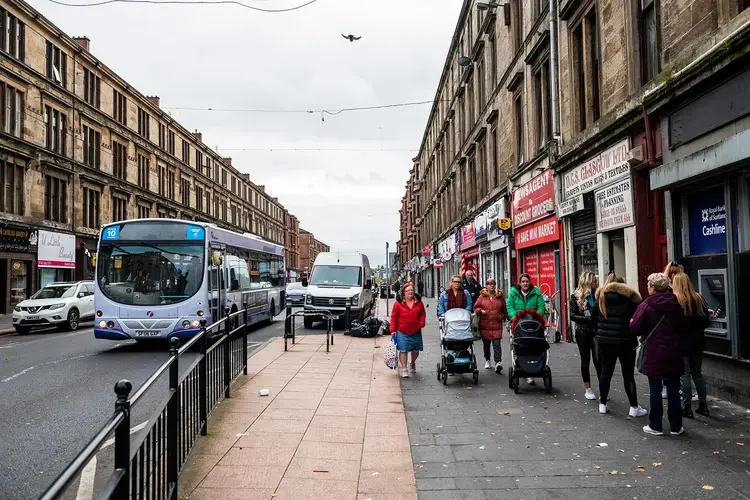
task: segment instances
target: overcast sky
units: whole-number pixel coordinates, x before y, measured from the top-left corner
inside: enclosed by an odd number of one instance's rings
[[[252,109],[335,109],[428,100],[433,98],[462,1],[458,0],[322,0],[295,12],[264,13],[230,5],[159,5],[115,4],[83,8],[57,6],[46,0],[31,0],[31,4],[70,36],[89,36],[92,53],[145,95],[160,95],[162,107],[189,130],[199,129],[206,144],[233,158],[233,164],[258,184],[262,184],[301,220],[301,225],[334,249],[364,251],[374,265],[384,263],[386,240],[393,246],[398,238],[398,211],[408,173],[421,141],[430,105],[394,109],[348,112],[322,119],[320,114],[281,114],[166,110],[170,107]],[[245,0],[248,5],[274,9],[297,6],[306,0]],[[274,149],[343,149],[349,151],[270,151]],[[363,36],[352,44],[340,34]],[[82,4],[93,0],[66,0]]]

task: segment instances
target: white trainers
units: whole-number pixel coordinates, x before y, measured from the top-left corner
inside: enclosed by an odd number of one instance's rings
[[[599,404],[599,413],[601,414],[605,414],[609,413],[609,410],[607,405],[605,404]]]
[[[500,362],[497,362],[495,365],[495,371],[498,375],[499,374],[502,372],[503,368]]]
[[[647,425],[643,427],[643,431],[647,434],[653,435],[656,436],[662,436],[665,434],[661,431],[658,431],[654,430],[648,425]]]
[[[585,398],[588,400],[596,400],[597,398],[596,396],[591,388],[587,388],[585,392]]]
[[[691,401],[696,402],[700,401],[699,400],[698,396],[696,393],[694,396],[693,394]]]
[[[531,377],[527,377],[526,381],[528,385],[536,385],[536,384],[533,378]]]
[[[411,363],[409,367],[409,373],[411,374],[415,374],[416,372],[416,367],[414,363]]]
[[[404,368],[402,368],[401,371],[401,377],[404,378],[409,378],[409,373],[408,369]]]
[[[685,431],[684,428],[681,428],[679,431],[675,432],[676,431],[671,431],[670,434],[673,435],[680,435],[684,434]]]
[[[486,360],[485,367],[485,369],[490,369],[492,368],[490,360]]]
[[[662,392],[662,399],[667,399],[667,391],[666,387],[663,387]]]
[[[640,417],[648,415],[648,411],[640,406],[636,406],[638,407],[631,407],[629,411],[629,416],[632,417]]]

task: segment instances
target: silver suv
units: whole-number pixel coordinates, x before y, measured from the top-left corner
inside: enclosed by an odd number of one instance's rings
[[[82,282],[64,283],[57,282],[48,284],[39,290],[30,298],[21,302],[14,307],[12,321],[16,331],[22,335],[28,334],[32,328],[41,328],[55,326],[62,330],[76,330],[82,320],[93,319],[94,315],[94,296],[95,286],[93,281],[80,281]]]

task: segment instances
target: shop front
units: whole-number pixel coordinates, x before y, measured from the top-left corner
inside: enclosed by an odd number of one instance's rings
[[[662,123],[662,143],[671,145],[663,151],[664,164],[650,171],[651,188],[668,192],[665,200],[669,257],[684,266],[696,289],[704,298],[714,315],[705,333],[707,355],[704,359],[703,374],[711,394],[745,405],[750,405],[750,310],[750,231],[750,152],[747,147],[750,141],[747,119],[738,119],[750,111],[745,101],[738,107],[737,94],[750,86],[750,70],[742,68],[730,78],[719,75],[706,92],[667,115]],[[703,120],[689,120],[693,116],[703,116]]]
[[[542,294],[553,300],[557,311],[562,311],[561,290],[562,276],[560,248],[560,231],[558,218],[555,214],[555,197],[552,171],[547,169],[521,186],[513,192],[512,205],[512,216],[518,273],[529,273],[534,285],[538,286]]]
[[[458,270],[455,257],[459,254],[456,242],[456,235],[453,231],[449,236],[439,243],[438,248],[438,255],[440,259],[440,266],[435,266],[438,276],[437,291],[439,292],[442,288],[446,288],[450,281],[451,276],[457,274]]]
[[[0,225],[0,283],[4,284],[0,289],[0,314],[10,314],[16,304],[28,298],[36,289],[36,259],[38,234],[36,230],[10,225]]]
[[[564,221],[570,252],[568,266],[572,271],[567,278],[570,289],[574,289],[581,274],[588,271],[597,274],[601,283],[610,272],[614,272],[634,287],[638,288],[638,270],[633,193],[629,159],[629,138],[626,137],[582,164],[562,173],[562,199],[557,206],[557,216]]]
[[[498,289],[503,290],[506,295],[510,282],[508,252],[508,236],[505,231],[501,229],[501,225],[506,216],[506,201],[504,197],[491,204],[486,211],[488,228],[487,233],[487,242],[488,248],[487,252],[482,252],[485,267],[489,270],[485,272],[485,282],[487,277],[491,277],[495,279]]]
[[[73,281],[76,267],[76,240],[75,235],[39,230],[37,253],[38,287],[41,288],[53,282]]]
[[[97,246],[99,240],[92,238],[76,237],[76,257],[75,280],[94,280],[95,273]]]
[[[432,265],[433,257],[433,249],[432,245],[426,245],[422,250],[422,254],[420,260],[421,268],[420,281],[423,295],[428,298],[432,298],[434,295],[433,288],[434,278],[433,280],[434,274]]]

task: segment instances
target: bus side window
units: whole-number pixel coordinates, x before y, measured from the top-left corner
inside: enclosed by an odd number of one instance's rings
[[[245,290],[249,290],[251,287],[251,280],[250,275],[248,270],[248,266],[246,260],[240,259],[239,271],[240,289]]]

